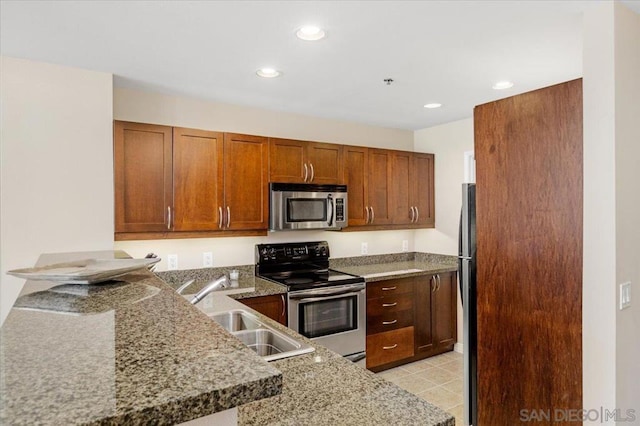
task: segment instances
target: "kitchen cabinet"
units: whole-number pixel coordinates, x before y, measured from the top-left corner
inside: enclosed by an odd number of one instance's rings
[[[114,125],[114,184],[115,206],[115,232],[164,232],[170,228],[171,209],[173,205],[172,138],[172,127],[116,121]]]
[[[268,225],[268,139],[263,137],[116,121],[114,126],[115,222],[115,240],[138,239],[201,237],[225,235],[258,235],[266,232]]]
[[[287,326],[287,311],[286,294],[277,294],[275,295],[271,295],[240,299],[238,301],[272,319],[286,326]]]
[[[456,321],[457,303],[457,281],[455,272],[447,272],[438,274],[416,277],[415,306],[415,333],[416,355],[424,354],[430,356],[451,350],[457,338],[457,325]]]
[[[393,215],[392,220],[393,224],[406,225],[419,225],[423,227],[433,227],[435,223],[434,194],[434,158],[433,154],[397,151],[392,154],[392,163],[390,187],[393,209]]]
[[[353,231],[363,229],[399,229],[433,227],[435,223],[433,154],[419,153],[349,146],[344,146],[345,166],[344,174],[349,196],[348,206],[349,226],[345,231]]]
[[[343,183],[343,168],[342,164],[343,158],[343,145],[294,140],[269,138],[269,182],[297,183],[338,184]]]
[[[430,275],[386,280],[367,284],[367,368],[378,371],[404,364],[452,350],[457,336],[456,332],[457,284],[455,271]],[[406,345],[411,345],[410,351]]]
[[[372,149],[363,147],[345,146],[345,155],[344,176],[348,191],[348,213],[349,227],[345,230],[357,230],[359,226],[385,225],[391,223],[390,208],[391,204],[389,186],[391,167],[391,151],[378,149]]]

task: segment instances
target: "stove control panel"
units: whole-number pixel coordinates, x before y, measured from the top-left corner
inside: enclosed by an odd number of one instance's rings
[[[256,245],[256,265],[265,264],[276,264],[293,263],[307,261],[320,261],[327,262],[329,258],[329,247],[326,241],[318,242],[287,243],[271,244],[260,244]]]

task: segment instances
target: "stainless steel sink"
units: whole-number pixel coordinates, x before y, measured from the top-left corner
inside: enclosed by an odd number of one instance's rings
[[[262,325],[257,318],[246,311],[238,309],[239,310],[233,310],[211,315],[212,319],[228,331],[233,333],[234,332],[245,330],[252,330],[260,328]]]
[[[267,361],[271,361],[284,358],[301,355],[305,353],[313,352],[315,348],[303,342],[299,342],[283,333],[278,331],[258,320],[256,316],[247,311],[240,309],[235,309],[210,315],[210,317],[260,356]]]

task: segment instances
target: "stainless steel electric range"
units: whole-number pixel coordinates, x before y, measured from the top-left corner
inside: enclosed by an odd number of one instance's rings
[[[366,341],[366,302],[364,278],[331,270],[329,266],[330,251],[327,241],[315,242],[268,244],[256,245],[256,276],[287,286],[288,293],[288,326],[299,333],[340,354],[356,362],[364,358]]]

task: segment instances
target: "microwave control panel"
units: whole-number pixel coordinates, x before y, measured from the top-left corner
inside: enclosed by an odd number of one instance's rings
[[[338,198],[335,200],[336,206],[336,222],[344,222],[345,220],[344,198]]]

